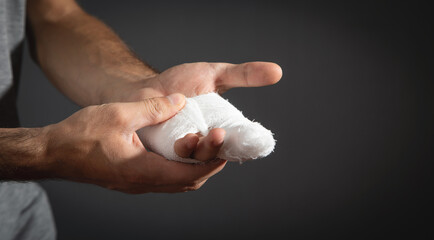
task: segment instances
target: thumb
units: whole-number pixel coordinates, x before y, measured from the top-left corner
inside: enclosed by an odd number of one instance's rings
[[[169,119],[173,116],[180,110],[184,107],[185,103],[185,99],[184,95],[177,93],[170,95],[166,97],[160,97],[147,99],[143,101],[136,102],[126,103],[124,107],[131,117],[131,128],[135,131],[141,128],[148,126],[157,124]]]
[[[215,68],[219,70],[217,73],[219,81],[217,83],[217,88],[225,90],[236,87],[254,87],[265,86],[277,83],[281,79],[282,75],[282,70],[280,66],[275,63],[269,62],[246,62],[248,63],[239,64],[217,63],[215,64]]]

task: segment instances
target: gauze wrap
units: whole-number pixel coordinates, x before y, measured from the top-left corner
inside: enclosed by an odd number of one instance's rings
[[[200,133],[205,137],[212,128],[223,128],[226,132],[223,145],[218,153],[217,158],[242,162],[253,159],[264,157],[268,155],[274,150],[275,142],[271,131],[263,127],[260,123],[251,121],[244,117],[242,113],[225,99],[215,93],[209,93],[186,99],[186,103],[183,109],[170,119],[160,124],[143,128],[138,131],[138,135],[145,146],[149,149],[161,155],[170,160],[191,163],[195,163],[199,161],[189,158],[182,158],[177,155],[174,150],[175,141],[190,133]]]

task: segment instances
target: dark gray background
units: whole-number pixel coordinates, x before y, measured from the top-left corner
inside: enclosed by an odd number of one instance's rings
[[[46,181],[42,183],[49,194],[57,224],[60,239],[248,239],[252,238],[321,239],[330,237],[352,239],[384,237],[409,237],[419,239],[433,235],[432,178],[433,142],[433,19],[430,7],[414,1],[404,3],[377,1],[365,2],[293,1],[289,2],[259,1],[106,1],[81,1],[84,8],[111,26],[139,56],[161,71],[184,62],[217,61],[237,63],[259,60],[276,62],[282,66],[284,75],[280,83],[271,87],[233,90],[224,95],[248,116],[261,122],[275,133],[277,148],[270,157],[240,165],[232,162],[200,190],[183,194],[161,194],[127,195],[90,185],[58,181]],[[79,109],[54,89],[26,55],[24,64],[19,98],[20,118],[23,126],[41,126],[60,121]]]

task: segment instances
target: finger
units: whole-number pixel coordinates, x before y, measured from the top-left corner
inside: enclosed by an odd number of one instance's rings
[[[166,159],[159,155],[151,152],[146,152],[148,160],[144,163],[142,163],[143,171],[148,171],[147,176],[151,179],[158,179],[158,184],[155,184],[160,186],[167,185],[185,185],[197,183],[209,178],[217,173],[223,169],[227,161],[218,159],[202,164],[197,164],[183,163],[175,161],[171,161]]]
[[[216,158],[218,153],[220,149],[223,144],[225,134],[225,130],[220,128],[216,128],[211,130],[207,136],[199,140],[199,142],[196,149],[193,154],[193,158],[197,160],[205,162]]]
[[[130,122],[130,126],[133,131],[137,130],[146,126],[154,125],[162,122],[170,118],[176,114],[180,110],[184,107],[185,103],[185,99],[184,95],[176,93],[177,94],[172,94],[166,97],[151,98],[143,101],[126,103],[121,103],[123,108],[122,114],[127,115],[127,117]]]
[[[151,192],[160,193],[177,193],[182,192],[195,191],[202,187],[207,181],[209,179],[206,179],[197,184],[189,185],[184,185],[180,184],[176,185],[152,186],[154,187],[147,186],[143,186],[143,184],[137,184],[133,186],[130,186],[126,189],[122,189],[123,192],[131,194],[138,194]]]
[[[195,135],[197,134],[190,133],[183,137],[184,138],[179,139],[175,142],[174,147],[176,153],[179,157],[186,158],[190,157],[197,145],[199,141],[199,136]]]
[[[197,184],[189,185],[174,185],[166,186],[156,187],[152,189],[152,192],[175,193],[193,191],[195,191],[199,189],[206,183],[208,179],[206,179]]]
[[[214,67],[217,71],[216,81],[216,85],[217,89],[223,90],[227,90],[231,88],[238,87],[257,87],[275,84],[281,79],[282,75],[282,70],[280,66],[274,63],[268,62],[249,62],[247,63],[239,64],[219,63],[215,63]]]

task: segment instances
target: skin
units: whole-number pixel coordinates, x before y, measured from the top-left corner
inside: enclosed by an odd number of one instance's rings
[[[200,164],[192,165],[169,161],[158,155],[147,151],[142,144],[136,132],[139,128],[159,123],[175,115],[185,105],[185,97],[180,94],[171,95],[172,101],[165,97],[148,99],[144,101],[125,103],[113,103],[88,107],[58,124],[53,125],[47,128],[50,143],[46,151],[52,160],[51,165],[58,170],[55,174],[74,181],[89,182],[108,188],[130,193],[157,192],[179,192],[197,189],[204,184],[207,179],[222,169],[227,161],[222,160],[214,161],[208,164]],[[112,128],[111,132],[106,130]],[[60,153],[58,149],[64,150]]]
[[[269,85],[277,83],[280,79],[282,75],[282,70],[277,64],[264,62],[253,62],[241,64],[217,63],[209,63],[201,62],[178,65],[167,70],[160,74],[151,77],[140,83],[127,86],[125,90],[117,92],[120,95],[110,94],[110,100],[129,101],[143,99],[150,96],[151,97],[164,96],[176,92],[180,92],[189,97],[211,92],[217,92],[222,93],[234,87],[257,87]],[[214,159],[219,150],[222,145],[225,133],[224,129],[216,128],[211,131],[208,136],[204,137],[190,134],[179,140],[175,144],[175,151],[179,156],[184,157],[192,156],[198,160],[205,161]]]
[[[0,129],[0,180],[23,180],[47,178],[58,178],[95,184],[108,188],[130,193],[163,192],[181,192],[199,189],[212,176],[219,172],[226,164],[226,160],[216,160],[215,158],[223,142],[225,133],[223,129],[215,128],[206,136],[195,134],[189,134],[175,143],[175,151],[182,157],[192,157],[203,162],[203,164],[188,164],[170,161],[152,152],[148,152],[139,140],[135,131],[143,127],[159,123],[168,119],[183,107],[185,103],[184,95],[188,97],[213,91],[222,93],[234,87],[256,87],[269,85],[278,82],[282,75],[282,70],[276,63],[256,62],[238,64],[201,62],[178,65],[160,73],[136,57],[112,30],[99,20],[86,13],[72,0],[29,0],[27,4],[27,16],[29,20],[29,36],[32,55],[48,78],[62,93],[84,108],[62,122],[40,128]]]
[[[103,187],[129,193],[164,192],[182,192],[199,189],[207,179],[221,170],[227,162],[223,160],[218,160],[203,164],[185,164],[167,160],[160,156],[145,150],[135,130],[164,121],[176,114],[185,104],[185,97],[181,94],[173,94],[167,97],[151,98],[143,101],[123,103],[113,103],[86,107],[61,122],[41,128],[27,129],[0,129],[0,143],[2,150],[0,157],[1,166],[0,171],[2,180],[22,180],[46,178],[60,178],[69,180],[96,184]]]

